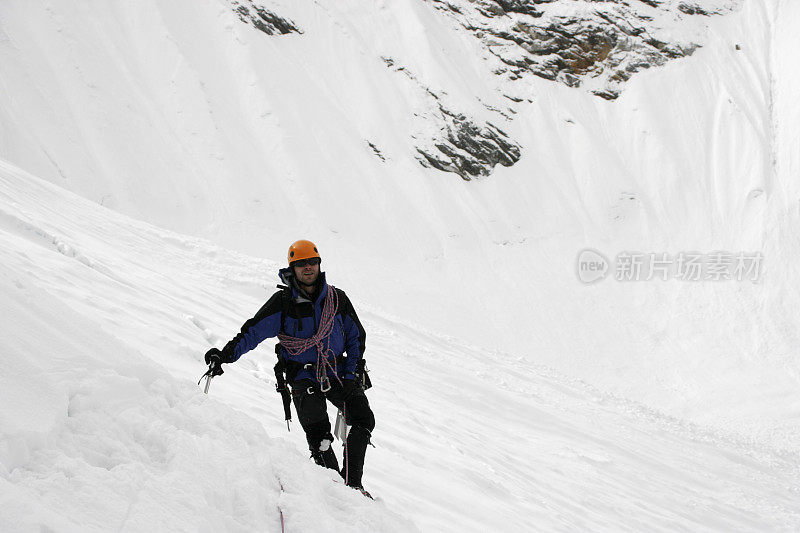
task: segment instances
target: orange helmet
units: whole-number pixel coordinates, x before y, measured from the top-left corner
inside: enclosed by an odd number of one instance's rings
[[[298,240],[291,245],[288,252],[288,261],[290,264],[295,261],[312,258],[321,258],[315,244],[308,240]]]

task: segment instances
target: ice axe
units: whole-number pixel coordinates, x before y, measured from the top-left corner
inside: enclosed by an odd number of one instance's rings
[[[206,381],[204,389],[204,393],[208,395],[211,379],[215,376],[223,374],[224,372],[221,367],[221,363],[218,361],[212,361],[209,365],[207,372],[201,376],[200,380],[198,382],[198,386],[202,382],[205,377]]]

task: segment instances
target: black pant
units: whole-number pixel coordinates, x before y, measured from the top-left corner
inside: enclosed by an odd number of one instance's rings
[[[375,423],[374,416],[363,389],[357,384],[347,399],[344,398],[344,392],[340,383],[333,378],[330,390],[322,393],[319,385],[309,380],[301,380],[294,383],[292,389],[293,400],[301,425],[305,432],[310,451],[318,464],[339,470],[332,447],[321,451],[320,446],[324,439],[333,442],[330,421],[327,414],[326,399],[344,413],[346,423],[351,426],[346,442],[344,465],[340,473],[348,485],[361,486],[361,482],[365,454]]]

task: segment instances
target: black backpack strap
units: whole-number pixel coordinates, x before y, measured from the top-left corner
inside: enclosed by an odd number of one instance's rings
[[[289,422],[291,419],[291,395],[284,376],[285,372],[285,363],[281,357],[278,357],[278,360],[274,367],[274,371],[276,379],[276,391],[281,394],[285,417],[287,424],[287,429],[290,429]]]

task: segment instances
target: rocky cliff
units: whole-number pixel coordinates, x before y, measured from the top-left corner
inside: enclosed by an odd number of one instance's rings
[[[707,0],[702,4],[672,0],[425,0],[450,17],[481,41],[486,51],[496,57],[501,64],[494,72],[506,80],[513,81],[532,75],[576,87],[586,86],[596,95],[609,100],[618,98],[624,82],[641,70],[660,66],[670,60],[691,55],[701,44],[705,21],[695,19],[726,13],[734,7],[734,0]]]

